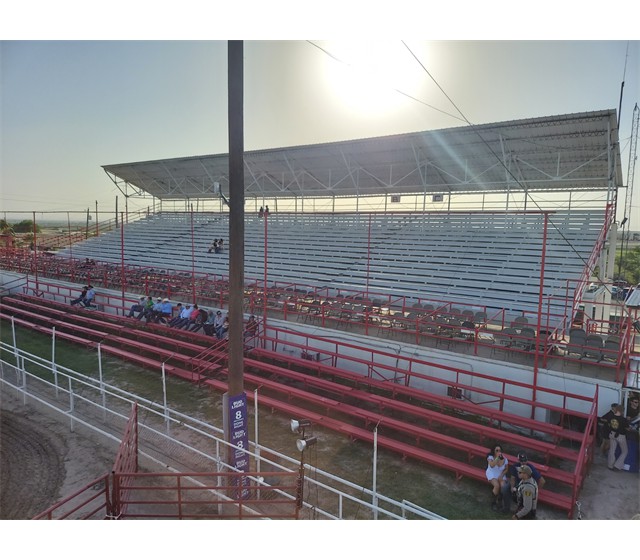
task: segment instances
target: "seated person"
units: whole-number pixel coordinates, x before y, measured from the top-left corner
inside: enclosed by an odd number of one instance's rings
[[[91,285],[87,285],[88,290],[85,296],[80,303],[84,307],[89,307],[93,306],[93,305],[95,298],[96,293],[94,287]]]
[[[255,315],[251,315],[246,323],[243,335],[243,338],[245,342],[249,339],[253,337],[257,334],[258,326],[258,322],[255,317]]]
[[[164,324],[168,324],[172,317],[173,311],[173,305],[167,297],[162,300],[161,311],[160,316],[158,321]]]
[[[138,316],[139,320],[145,319],[149,322],[154,304],[152,296],[148,296],[145,301],[143,310]]]
[[[205,334],[211,336],[215,336],[214,324],[216,316],[213,310],[210,310],[207,317],[202,326]]]
[[[200,308],[197,316],[194,323],[189,326],[188,330],[191,332],[196,332],[203,328],[205,322],[208,318],[208,313],[205,308]]]
[[[181,329],[189,323],[190,316],[192,312],[191,305],[187,303],[181,311],[180,315],[176,318],[177,320],[171,322],[170,325],[171,327]]]
[[[219,338],[218,333],[222,327],[223,323],[224,323],[224,319],[220,310],[218,310],[213,321],[213,331],[216,337]]]
[[[132,305],[128,314],[127,317],[132,318],[133,318],[136,313],[139,314],[143,312],[144,310],[145,296],[140,296],[139,301],[140,302],[135,303]]]
[[[200,310],[198,305],[194,304],[191,310],[188,321],[184,327],[181,327],[185,330],[190,330],[191,327],[194,326],[199,319],[200,315]]]
[[[86,297],[88,290],[88,286],[83,286],[80,296],[78,298],[71,300],[70,305],[76,305],[82,302]]]
[[[182,303],[178,303],[176,306],[175,311],[175,316],[173,316],[173,310],[172,313],[172,318],[168,321],[168,326],[173,327],[180,320],[182,311],[183,311],[183,307]]]
[[[158,297],[155,304],[153,304],[152,308],[149,315],[147,319],[149,323],[150,322],[158,323],[161,317],[162,313],[162,298]]]
[[[227,338],[227,334],[229,329],[229,319],[227,314],[224,319],[222,326],[220,327],[216,333],[217,338],[222,340],[223,339]]]

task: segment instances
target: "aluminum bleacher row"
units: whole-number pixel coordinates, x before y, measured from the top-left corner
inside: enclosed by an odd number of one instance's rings
[[[513,310],[536,310],[539,297],[544,216],[538,213],[443,213],[422,215],[340,214],[273,214],[269,217],[267,234],[268,276],[271,282],[303,283],[313,287],[366,291],[419,298],[432,297]],[[124,253],[124,263],[148,267],[190,271],[194,265],[198,272],[228,276],[228,253],[215,254],[206,252],[214,238],[223,238],[228,246],[228,214],[194,213],[192,222],[190,213],[162,213],[128,224],[124,232],[124,252],[120,233],[116,231],[91,238],[59,253],[120,264]],[[568,280],[579,278],[603,227],[604,214],[587,209],[552,213],[549,222],[544,269],[544,296],[564,296]],[[251,214],[245,221],[245,278],[264,278],[265,230],[263,220]]]
[[[316,338],[300,348],[301,356],[325,353],[324,359],[312,360],[278,352],[276,339],[260,333],[258,342],[245,349],[246,388],[261,388],[260,403],[281,412],[311,419],[318,424],[351,437],[371,442],[371,425],[380,426],[378,445],[400,454],[455,473],[457,478],[465,477],[484,482],[485,453],[494,441],[500,441],[512,448],[526,450],[536,461],[548,482],[540,496],[540,501],[571,513],[584,479],[595,432],[595,400],[550,389],[537,389],[553,395],[558,405],[537,403],[535,407],[559,413],[561,420],[557,424],[509,413],[502,408],[507,401],[530,407],[532,403],[522,396],[527,387],[518,382],[516,391],[509,391],[503,379],[479,376],[476,382],[463,381],[471,372],[457,372],[459,390],[472,390],[485,405],[447,393],[449,381],[434,373],[417,373],[425,367],[409,367],[406,371],[385,363],[388,357],[382,352],[368,364],[370,374],[358,374],[354,356],[345,351],[336,351],[335,357],[322,348],[322,339]],[[43,297],[27,296],[5,296],[0,303],[0,318],[46,333],[55,327],[57,338],[92,348],[99,343],[102,351],[134,363],[199,383],[204,383],[219,391],[226,391],[226,355],[224,345],[210,337],[93,310],[78,309],[53,298],[56,294],[43,293]],[[566,407],[578,400],[592,408],[589,413]],[[579,428],[564,423],[565,414],[582,422]],[[428,392],[418,387],[419,383],[430,383],[435,389]]]

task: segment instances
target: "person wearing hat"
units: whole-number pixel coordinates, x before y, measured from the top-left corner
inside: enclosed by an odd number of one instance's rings
[[[173,313],[173,305],[166,296],[162,301],[161,308],[161,313],[158,322],[166,324],[170,321]]]
[[[148,322],[158,323],[162,314],[162,298],[158,297],[152,307],[151,313],[148,319]]]
[[[502,486],[503,504],[502,513],[510,513],[510,504],[512,500],[516,502],[517,492],[517,487],[519,483],[518,474],[518,468],[526,465],[532,470],[531,476],[537,485],[538,489],[542,489],[546,482],[544,478],[536,467],[528,461],[528,457],[524,451],[520,451],[517,455],[518,460],[508,467],[507,480]]]
[[[518,507],[512,519],[516,520],[521,519],[536,519],[536,513],[538,493],[538,487],[535,481],[532,477],[532,469],[527,464],[519,467],[517,471],[520,481],[517,487],[517,499]]]

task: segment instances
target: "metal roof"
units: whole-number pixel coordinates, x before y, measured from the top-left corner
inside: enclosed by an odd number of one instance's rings
[[[526,189],[530,191],[561,190],[606,190],[622,186],[622,178],[616,112],[609,110],[536,118],[355,140],[244,152],[246,196],[266,198],[367,196],[410,193],[497,192],[512,189]],[[218,198],[216,182],[224,193],[228,193],[228,153],[109,165],[102,166],[104,170],[126,196],[143,196],[147,193],[159,199],[197,199]]]

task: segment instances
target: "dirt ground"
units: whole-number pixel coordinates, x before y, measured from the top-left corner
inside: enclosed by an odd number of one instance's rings
[[[30,400],[26,406],[9,391],[0,391],[0,520],[21,520],[30,519],[51,505],[89,482],[111,470],[117,447],[115,442],[99,436],[78,424],[72,433],[68,422],[51,410]],[[640,476],[636,473],[608,471],[604,458],[597,456],[585,483],[580,498],[580,511],[584,520],[628,520],[640,513]],[[554,519],[541,513],[541,519]]]

